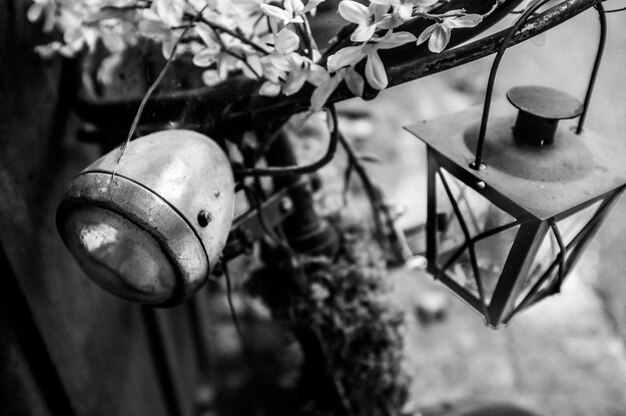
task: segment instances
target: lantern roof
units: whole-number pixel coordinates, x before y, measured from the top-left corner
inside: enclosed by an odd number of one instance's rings
[[[488,125],[483,158],[486,168],[477,171],[469,166],[475,160],[475,151],[480,125],[482,106],[458,113],[444,116],[431,121],[422,121],[405,128],[415,135],[434,151],[441,166],[491,200],[494,204],[520,218],[528,216],[543,220],[565,214],[581,205],[589,204],[606,194],[626,185],[626,149],[621,144],[604,138],[588,129],[577,135],[572,125],[564,122],[559,125],[554,143],[541,147],[519,141],[513,137],[512,130],[516,120],[516,111],[507,102],[493,104],[492,111],[493,116]]]

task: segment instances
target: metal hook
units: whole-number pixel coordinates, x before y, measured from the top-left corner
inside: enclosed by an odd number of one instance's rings
[[[525,22],[542,6],[551,0],[535,0],[511,28],[502,43],[497,53],[493,63],[489,77],[485,98],[481,123],[476,150],[476,157],[474,162],[470,163],[470,167],[477,170],[486,168],[482,160],[483,151],[492,98],[497,72],[504,53],[511,43],[516,33]],[[595,7],[599,14],[601,31],[598,49],[584,103],[576,133],[581,134],[583,127],[597,75],[606,43],[606,13],[601,3],[598,3]]]
[[[581,114],[576,132],[578,134],[582,134],[583,128],[595,83],[605,47],[607,35],[607,29],[606,12],[602,3],[599,3],[594,6],[598,13],[600,25],[600,36],[598,48],[589,84],[587,90],[582,114]]]

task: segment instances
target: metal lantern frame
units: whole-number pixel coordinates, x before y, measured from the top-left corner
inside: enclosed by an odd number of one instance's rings
[[[573,196],[557,183],[546,183],[542,195],[551,194],[551,200],[547,202],[538,199],[535,182],[502,173],[495,168],[486,166],[482,158],[487,129],[497,137],[511,136],[511,124],[516,118],[504,117],[502,108],[496,108],[499,120],[489,123],[492,96],[498,67],[515,34],[531,15],[550,0],[536,0],[510,29],[495,58],[490,74],[479,128],[473,122],[479,115],[478,109],[444,117],[433,122],[422,122],[407,128],[427,144],[428,162],[428,193],[426,234],[428,271],[477,311],[483,315],[487,325],[495,328],[509,323],[518,313],[548,296],[558,293],[564,280],[624,190],[626,171],[617,181],[610,171],[623,172],[614,163],[614,149],[610,143],[591,132],[585,131],[583,140],[583,127],[606,41],[606,18],[602,3],[596,6],[600,19],[601,32],[599,46],[584,103],[564,116],[537,117],[516,104],[509,94],[509,100],[521,109],[517,119],[516,129],[529,127],[534,121],[542,135],[548,130],[557,131],[558,119],[580,117],[578,124],[566,138],[579,141],[581,147],[589,140],[602,143],[598,150],[594,149],[588,161],[595,174],[584,179],[585,190],[579,184]],[[472,236],[449,182],[442,170],[446,171],[461,185],[474,190],[491,204],[512,217],[512,221]],[[519,228],[492,293],[491,299],[487,299],[475,247],[478,242],[515,227]],[[439,180],[452,207],[452,215],[457,219],[464,241],[442,265],[438,263],[438,232],[446,221],[437,211],[437,180]],[[518,290],[521,278],[527,276],[542,242],[551,233],[558,246],[558,253],[536,281],[530,283],[521,295]],[[597,205],[595,213],[570,241],[564,241],[557,222]],[[476,286],[474,294],[448,274],[448,269],[467,251]],[[466,149],[459,149],[459,136],[465,137]],[[521,201],[514,197],[527,191],[528,200]],[[597,191],[592,197],[580,198],[589,189]],[[476,149],[473,161],[467,158],[474,144]],[[540,147],[550,144],[542,139],[534,144]],[[551,166],[553,173],[561,167]],[[568,146],[562,143],[551,146]],[[467,139],[477,137],[477,142]]]

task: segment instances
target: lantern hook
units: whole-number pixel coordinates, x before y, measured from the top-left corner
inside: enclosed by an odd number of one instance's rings
[[[483,150],[496,76],[501,61],[503,57],[504,53],[511,43],[516,33],[525,22],[542,6],[551,0],[535,0],[517,21],[513,25],[504,39],[497,53],[491,68],[486,91],[482,117],[477,144],[475,160],[470,165],[471,169],[481,170],[487,166],[483,163]],[[594,6],[599,13],[600,27],[600,37],[599,44],[582,111],[576,131],[576,135],[582,133],[585,120],[606,42],[607,27],[606,20],[606,13],[603,4],[599,3]]]

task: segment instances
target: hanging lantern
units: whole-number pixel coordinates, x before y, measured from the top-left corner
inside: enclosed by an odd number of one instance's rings
[[[123,158],[119,147],[95,162],[73,179],[57,212],[57,226],[63,241],[87,275],[103,288],[126,299],[150,305],[171,305],[179,303],[202,286],[224,247],[232,221],[234,206],[234,182],[229,161],[219,146],[207,137],[191,131],[169,130],[151,134],[128,143]]]
[[[521,24],[543,3],[535,3],[512,28],[497,55],[492,69],[481,120],[480,108],[409,126],[408,130],[427,144],[428,160],[427,250],[428,271],[480,313],[491,328],[507,324],[516,314],[548,296],[558,293],[564,280],[622,192],[626,183],[626,153],[622,147],[582,128],[602,50],[605,28],[603,9],[599,8],[603,32],[602,39],[585,103],[554,89],[534,86],[513,88],[507,98],[519,111],[507,105],[499,105],[490,120],[491,96],[497,68],[504,52]],[[580,117],[579,126],[568,126],[558,120]]]

